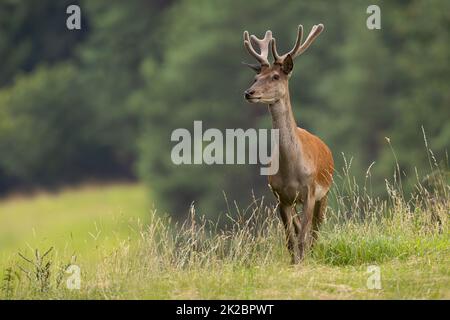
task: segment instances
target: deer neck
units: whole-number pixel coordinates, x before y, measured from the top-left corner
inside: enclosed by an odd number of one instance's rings
[[[273,104],[269,105],[269,109],[271,114],[273,129],[279,129],[279,158],[280,172],[283,174],[290,174],[294,170],[294,166],[299,164],[302,159],[301,144],[297,134],[297,125],[292,110],[290,100],[289,91],[284,97]]]

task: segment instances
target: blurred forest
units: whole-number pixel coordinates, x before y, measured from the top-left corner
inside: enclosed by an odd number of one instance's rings
[[[271,128],[270,118],[265,106],[248,105],[243,98],[243,92],[252,81],[253,73],[241,65],[241,61],[253,62],[243,49],[242,30],[261,36],[270,28],[277,39],[280,52],[289,49],[294,43],[297,25],[302,23],[308,33],[313,24],[323,23],[326,29],[307,52],[296,60],[290,86],[292,103],[298,124],[321,137],[332,148],[338,169],[343,165],[342,153],[352,160],[352,173],[363,179],[370,164],[375,161],[371,169],[374,192],[384,190],[384,178],[391,178],[395,170],[395,158],[385,138],[389,138],[402,171],[409,179],[416,180],[415,167],[421,177],[429,167],[422,132],[423,127],[437,159],[445,159],[450,140],[450,52],[449,48],[450,4],[449,0],[355,1],[252,1],[170,0],[90,1],[44,0],[33,2],[2,0],[0,4],[0,193],[39,187],[51,188],[92,179],[107,180],[131,178],[146,181],[156,206],[177,216],[185,216],[193,200],[205,215],[216,215],[226,208],[224,196],[245,206],[253,195],[268,194],[266,178],[260,175],[258,166],[221,166],[215,165],[175,166],[170,159],[171,148],[170,133],[177,128],[193,129],[193,120],[203,120],[203,128]],[[66,29],[66,7],[71,4],[79,4],[82,15],[82,30]],[[381,6],[381,31],[366,28],[367,8],[371,3]]]

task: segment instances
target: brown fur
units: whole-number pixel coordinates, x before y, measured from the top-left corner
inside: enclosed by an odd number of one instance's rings
[[[314,135],[310,133],[306,130],[301,128],[297,128],[297,137],[301,140],[304,152],[306,156],[310,158],[315,167],[315,180],[323,187],[328,189],[331,185],[332,181],[332,177],[334,169],[334,163],[331,151],[325,143],[321,139]]]

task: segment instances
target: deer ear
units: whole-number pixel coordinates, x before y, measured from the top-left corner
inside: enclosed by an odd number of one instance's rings
[[[258,74],[261,72],[261,65],[259,64],[252,64],[244,62],[241,63],[247,66],[253,70]]]
[[[288,54],[284,59],[282,63],[282,64],[281,68],[284,73],[288,75],[289,74],[290,74],[293,68],[293,62],[292,58],[290,54]]]

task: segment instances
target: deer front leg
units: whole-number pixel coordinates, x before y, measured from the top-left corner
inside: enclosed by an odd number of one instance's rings
[[[308,196],[306,200],[303,205],[303,216],[301,220],[301,228],[299,236],[299,244],[300,260],[303,259],[312,242],[312,225],[313,221],[314,209],[315,202],[312,196],[308,192]]]
[[[315,203],[313,220],[312,225],[312,242],[311,247],[313,247],[314,243],[317,241],[319,229],[321,225],[325,218],[326,209],[327,205],[327,196],[325,196],[325,197]]]
[[[300,250],[298,240],[298,236],[297,236],[294,224],[294,218],[293,214],[294,208],[291,206],[280,204],[280,215],[286,232],[287,244],[288,248],[290,252],[293,264],[297,264],[300,260]]]
[[[296,233],[297,238],[299,239],[301,230],[301,226],[300,217],[298,213],[297,214],[296,205],[295,203],[292,208],[292,212],[294,228]]]

